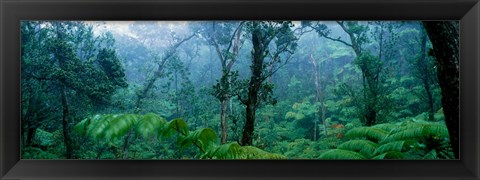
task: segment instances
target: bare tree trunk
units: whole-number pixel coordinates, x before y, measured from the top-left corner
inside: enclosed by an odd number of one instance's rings
[[[262,81],[263,59],[264,59],[263,54],[265,52],[265,48],[262,43],[261,37],[261,33],[259,29],[257,29],[252,32],[252,39],[253,49],[252,53],[253,59],[251,67],[252,74],[250,80],[248,90],[248,98],[245,104],[246,106],[246,119],[242,135],[241,144],[244,145],[252,145],[253,143],[254,127],[256,110],[258,101],[258,94]]]
[[[427,51],[426,49],[427,35],[425,31],[422,32],[421,43],[421,53],[419,61],[422,71],[420,76],[422,79],[423,85],[428,99],[429,115],[429,120],[432,121],[434,120],[434,107],[433,96],[430,87],[429,79],[430,79],[428,71],[428,64],[426,56]]]
[[[455,158],[459,159],[459,34],[457,21],[424,21],[423,24],[433,45],[433,52],[438,64],[437,73],[441,90],[442,98],[442,104],[445,117],[445,121],[450,137],[450,142]]]
[[[64,143],[66,150],[66,159],[71,159],[72,157],[72,153],[71,140],[69,128],[69,107],[67,98],[66,89],[65,85],[62,85],[61,94],[61,99],[63,110],[62,124],[63,128]]]
[[[312,51],[310,55],[310,62],[311,62],[313,66],[312,67],[314,71],[315,82],[316,92],[316,101],[320,103],[320,110],[317,110],[315,123],[314,132],[314,141],[318,140],[317,139],[317,122],[319,111],[321,111],[321,123],[322,121],[325,137],[327,137],[328,136],[327,127],[325,119],[325,111],[326,111],[323,98],[323,93],[320,84],[320,80],[318,71],[318,67],[316,62],[313,56],[313,49],[315,48],[312,48]]]
[[[227,123],[226,115],[227,107],[227,99],[223,99],[221,102],[221,135],[221,144],[225,144],[227,141],[228,132],[226,131],[228,130]]]

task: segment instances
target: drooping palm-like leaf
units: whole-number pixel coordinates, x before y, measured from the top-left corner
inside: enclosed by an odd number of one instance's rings
[[[333,150],[325,151],[327,152],[321,154],[319,158],[322,159],[327,160],[346,159],[358,160],[362,159],[366,159],[364,156],[359,153],[352,151],[348,150],[336,149],[331,149]]]
[[[371,127],[359,127],[351,130],[346,133],[345,136],[351,139],[360,138],[365,138],[379,142],[385,138],[388,134],[388,132],[382,129]]]
[[[372,157],[374,153],[374,152],[378,146],[377,144],[371,141],[367,140],[350,140],[339,145],[338,148],[339,149],[348,150],[360,153],[361,154],[365,157]]]

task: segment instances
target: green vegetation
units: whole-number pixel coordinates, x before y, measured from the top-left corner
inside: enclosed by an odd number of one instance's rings
[[[22,124],[22,159],[289,159],[458,159],[458,101],[458,73],[455,69],[459,52],[448,48],[455,47],[458,26],[455,22],[441,21],[435,23],[421,22],[363,21],[302,22],[288,21],[126,22],[21,21],[22,73]],[[450,44],[442,47],[442,42]]]

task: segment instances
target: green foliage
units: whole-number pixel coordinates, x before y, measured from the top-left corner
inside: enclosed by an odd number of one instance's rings
[[[366,138],[370,140],[378,142],[384,139],[388,134],[388,132],[384,130],[378,128],[368,127],[359,127],[351,130],[346,133],[345,136],[352,139],[355,138]]]
[[[348,158],[359,159],[358,154],[367,159],[401,159],[419,156],[425,159],[450,158],[451,151],[448,147],[448,132],[445,125],[433,122],[428,122],[420,121],[416,122],[412,121],[405,121],[405,122],[393,124],[379,124],[369,127],[360,127],[352,129],[346,133],[346,137],[352,139],[341,144],[335,149],[323,153],[320,157],[323,159],[343,159]]]
[[[93,138],[97,140],[104,139],[112,143],[117,139],[123,137],[131,131],[137,134],[141,135],[145,138],[152,137],[156,134],[158,138],[168,138],[174,136],[178,137],[178,144],[183,149],[193,145],[201,152],[197,155],[199,158],[218,159],[285,159],[285,156],[264,151],[256,147],[250,146],[240,146],[236,143],[231,143],[218,145],[218,138],[215,132],[210,128],[202,128],[194,131],[190,131],[186,122],[182,119],[177,118],[168,122],[163,118],[153,113],[143,115],[135,114],[118,114],[96,115],[91,118],[88,118],[80,122],[75,126],[75,130],[79,133]],[[155,157],[155,154],[147,153],[140,156],[150,158]]]
[[[322,159],[326,160],[341,159],[358,160],[362,159],[366,159],[364,156],[359,153],[353,151],[338,149],[332,149],[322,154],[319,158]]]
[[[378,154],[376,153],[371,154],[378,148],[378,145],[375,143],[371,141],[365,140],[351,140],[341,144],[337,147],[338,149],[349,150],[354,151],[359,153],[365,157],[372,157],[373,154]]]

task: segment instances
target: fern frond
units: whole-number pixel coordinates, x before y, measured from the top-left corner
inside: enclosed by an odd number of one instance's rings
[[[402,152],[402,149],[403,151],[405,145],[405,141],[393,141],[395,142],[391,142],[381,145],[375,150],[373,154],[377,155],[388,152],[393,151]]]
[[[345,136],[351,139],[358,138],[365,138],[365,137],[369,139],[375,140],[378,142],[379,142],[385,138],[388,134],[388,132],[382,129],[371,127],[360,127],[352,129],[345,134]]]
[[[433,123],[423,124],[419,124],[421,123],[416,124],[412,123],[412,124],[407,125],[394,130],[392,132],[389,136],[384,139],[385,143],[386,142],[401,140],[420,139],[430,137],[445,138],[449,137],[448,132],[448,130],[445,125],[437,124]]]
[[[169,137],[174,134],[178,132],[184,136],[188,136],[189,131],[188,128],[188,124],[182,119],[178,118],[169,122],[167,127],[165,131],[164,132],[164,136]]]
[[[87,118],[83,120],[78,123],[74,126],[74,130],[81,135],[84,135],[84,137],[87,133],[87,131],[90,125],[91,121],[91,119],[89,118]]]
[[[231,143],[223,144],[217,147],[215,150],[207,152],[211,155],[208,156],[215,158],[216,159],[238,159],[238,157],[241,153],[241,147],[238,143],[234,142]]]
[[[138,123],[135,128],[135,133],[144,137],[149,137],[155,135],[155,133],[163,132],[165,127],[164,127],[167,123],[167,121],[163,118],[157,115],[152,113],[148,113],[139,118]]]
[[[114,115],[108,114],[106,115],[96,115],[91,119],[91,123],[87,129],[87,135],[96,139],[99,139],[104,137],[105,135],[105,130],[109,128],[109,124],[113,117],[115,117]]]
[[[138,119],[136,115],[132,114],[122,114],[120,115],[115,115],[107,125],[107,129],[104,130],[104,137],[109,140],[125,136],[134,126],[137,123]]]
[[[396,128],[398,128],[398,125],[388,123],[384,123],[382,124],[377,124],[373,126],[370,127],[375,128],[376,128],[384,130],[387,132],[389,132]]]
[[[283,155],[274,153],[267,152],[260,149],[256,147],[252,146],[242,146],[241,149],[242,154],[239,157],[239,159],[286,159],[287,157]]]
[[[403,153],[396,151],[391,151],[389,152],[383,153],[372,158],[373,159],[403,159]]]
[[[362,159],[366,159],[364,156],[356,152],[347,150],[337,149],[332,149],[321,154],[319,158],[320,159],[328,160],[345,159],[350,159],[355,160]]]
[[[186,146],[192,144],[194,144],[198,146],[203,151],[207,152],[213,145],[217,140],[218,139],[216,133],[210,128],[202,128],[204,129],[200,129],[188,134],[188,135],[181,139],[181,146],[185,147]]]
[[[354,151],[359,153],[366,157],[372,157],[372,154],[373,156],[375,150],[378,146],[377,144],[371,141],[367,140],[350,140],[339,145],[338,148],[339,149]]]
[[[424,159],[438,159],[437,154],[434,148],[433,150],[432,150],[426,154],[423,158]]]
[[[216,159],[286,159],[287,157],[283,155],[264,151],[256,147],[252,146],[241,146],[237,143],[235,142],[231,142],[233,143],[224,144],[217,147],[215,151],[212,152],[212,157]]]

